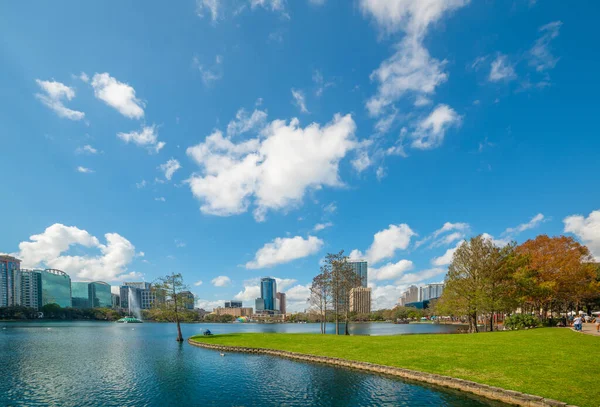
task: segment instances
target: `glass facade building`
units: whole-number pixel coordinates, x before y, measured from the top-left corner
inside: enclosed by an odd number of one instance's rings
[[[71,284],[72,292],[72,306],[75,308],[90,308],[89,293],[89,283],[85,282],[74,282]]]
[[[99,307],[106,308],[110,308],[112,304],[111,286],[104,282],[93,282],[89,284],[89,302],[91,307],[95,308]]]
[[[64,308],[72,306],[71,293],[71,279],[66,273],[60,270],[51,269],[47,269],[41,272],[42,292],[42,306],[55,303]]]
[[[21,305],[38,310],[42,304],[42,285],[41,276],[42,270],[33,270],[21,269]]]
[[[233,301],[229,301],[225,302],[225,308],[242,308],[243,304],[242,301],[237,301],[231,300]]]
[[[21,283],[20,260],[10,256],[4,255],[0,255],[0,307],[14,306],[21,304]]]
[[[368,266],[367,261],[348,261],[351,266],[354,272],[360,277],[361,281],[361,286],[363,287],[367,287],[368,285]]]
[[[261,278],[261,282],[260,286],[261,290],[261,300],[259,304],[258,298],[256,302],[256,307],[257,311],[260,310],[259,305],[263,307],[262,310],[266,312],[273,313],[278,312],[277,301],[277,287],[276,280],[269,277],[264,277],[266,278]]]

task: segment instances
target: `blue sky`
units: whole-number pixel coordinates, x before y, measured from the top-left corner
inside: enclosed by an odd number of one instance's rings
[[[463,239],[484,232],[500,244],[512,239],[521,242],[540,233],[574,235],[600,257],[600,190],[598,186],[600,140],[596,124],[599,62],[594,16],[599,6],[548,1],[384,0],[335,1],[331,0],[191,0],[173,3],[155,2],[5,2],[0,5],[0,145],[3,161],[3,232],[0,236],[0,252],[19,254],[26,266],[62,268],[76,280],[104,280],[116,285],[123,280],[152,280],[171,271],[182,273],[203,307],[211,308],[224,300],[239,298],[252,306],[261,276],[277,276],[293,310],[304,310],[307,287],[325,253],[342,250],[368,260],[375,307],[391,307],[408,284],[442,281],[454,248]]]

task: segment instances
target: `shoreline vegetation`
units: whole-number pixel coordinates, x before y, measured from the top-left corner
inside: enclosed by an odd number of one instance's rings
[[[600,338],[576,333],[567,328],[540,328],[520,331],[510,331],[472,335],[439,335],[431,334],[388,336],[345,336],[310,334],[258,333],[226,334],[209,336],[193,336],[188,341],[193,345],[224,346],[243,349],[255,349],[279,351],[372,364],[450,377],[555,400],[582,407],[597,406],[600,396],[597,380],[600,375],[600,366],[595,359],[600,342]]]

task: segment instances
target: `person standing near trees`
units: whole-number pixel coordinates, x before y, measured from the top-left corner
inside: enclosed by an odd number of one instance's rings
[[[573,325],[576,331],[581,331],[582,329],[582,320],[581,316],[577,315],[573,321]]]

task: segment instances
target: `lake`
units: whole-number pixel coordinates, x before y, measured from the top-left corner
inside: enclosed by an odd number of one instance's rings
[[[433,406],[502,406],[500,404],[428,386],[404,382],[394,378],[328,366],[298,362],[264,355],[228,354],[223,358],[217,352],[175,342],[175,324],[123,324],[100,322],[0,322],[0,405],[44,406],[49,405],[72,406],[185,406],[192,405],[215,406]],[[184,338],[200,333],[207,328],[216,333],[237,332],[318,332],[319,324],[182,324]],[[423,324],[399,325],[377,324],[351,324],[351,332],[374,335],[453,331],[454,327]]]

